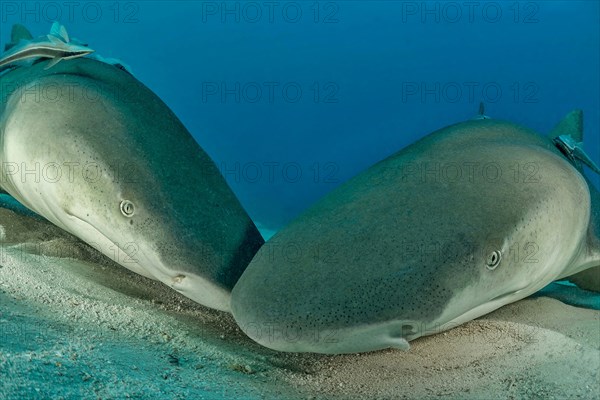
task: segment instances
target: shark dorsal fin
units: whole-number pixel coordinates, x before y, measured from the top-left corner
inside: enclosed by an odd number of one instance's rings
[[[583,114],[582,110],[577,109],[572,111],[557,124],[554,129],[550,132],[549,137],[557,147],[573,164],[580,172],[583,170],[583,164],[587,165],[595,173],[600,174],[600,168],[589,156],[584,150],[583,139]]]
[[[578,109],[572,111],[563,118],[553,129],[549,134],[549,138],[552,139],[556,138],[562,135],[569,135],[577,142],[583,142],[583,111]]]
[[[34,38],[26,27],[20,24],[16,24],[12,26],[11,37],[11,42],[13,43],[17,43],[21,40],[31,40]]]
[[[477,116],[473,117],[472,120],[480,120],[489,119],[491,118],[486,115],[485,114],[485,104],[482,102],[480,102]]]
[[[62,45],[64,46],[64,43],[61,38],[51,34],[48,34],[47,37],[48,40],[57,46]]]
[[[4,50],[6,51],[13,47],[17,44],[22,40],[28,41],[33,39],[33,37],[29,31],[26,27],[20,24],[16,24],[12,26],[11,37],[11,42],[6,44]]]
[[[51,35],[58,38],[63,41],[63,42],[68,43],[70,42],[68,34],[65,27],[58,22],[56,20],[51,27],[50,35]]]

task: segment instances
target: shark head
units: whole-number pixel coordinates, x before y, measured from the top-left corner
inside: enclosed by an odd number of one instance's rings
[[[2,83],[17,88],[3,103],[2,124],[3,133],[0,160],[14,169],[4,169],[3,188],[26,206],[94,247],[130,270],[165,283],[195,301],[220,310],[229,310],[229,291],[262,242],[260,235],[210,159],[170,110],[151,92],[127,73],[95,60],[79,59],[64,62],[50,70],[45,70],[42,65],[16,70],[2,77]],[[27,96],[38,89],[39,98]],[[58,98],[50,93],[60,93]]]
[[[64,49],[64,53],[60,57],[61,59],[66,60],[82,57],[86,56],[96,51],[86,46],[78,45],[70,43],[61,44]]]
[[[275,350],[326,353],[353,353],[389,348],[407,349],[410,340],[446,330],[534,293],[569,270],[580,269],[585,254],[590,216],[590,191],[584,178],[547,138],[508,122],[483,119],[457,124],[435,132],[375,165],[335,190],[267,242],[257,254],[232,292],[232,312],[241,329],[255,341]]]

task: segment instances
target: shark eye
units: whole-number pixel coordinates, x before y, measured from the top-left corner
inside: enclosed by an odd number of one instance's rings
[[[121,212],[124,216],[129,218],[133,216],[135,212],[135,208],[133,203],[131,201],[127,200],[122,200],[120,204],[120,210]]]
[[[489,254],[486,260],[486,267],[490,270],[494,270],[499,264],[501,260],[501,255],[502,255],[500,251],[496,250]]]

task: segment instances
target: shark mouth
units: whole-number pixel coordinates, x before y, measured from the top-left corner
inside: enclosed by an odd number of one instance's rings
[[[125,246],[111,239],[86,219],[67,212],[70,219],[77,221],[79,225],[85,227],[85,239],[81,239],[96,250],[105,255],[124,267],[142,276],[155,280],[158,279],[147,269],[142,267],[138,259],[139,255],[144,253],[139,252],[139,246],[132,242],[125,243]]]
[[[171,269],[159,259],[156,253],[138,244],[131,242],[122,245],[110,239],[90,222],[83,218],[68,213],[70,218],[79,222],[85,227],[87,239],[92,237],[96,240],[84,240],[87,244],[115,261],[122,266],[138,274],[153,280],[158,280],[185,296],[196,302],[221,311],[230,312],[230,291],[216,284],[209,279],[197,274],[192,274]]]
[[[488,301],[490,303],[494,303],[501,302],[508,298],[511,298],[526,289],[522,288],[517,290],[500,295],[493,298]]]

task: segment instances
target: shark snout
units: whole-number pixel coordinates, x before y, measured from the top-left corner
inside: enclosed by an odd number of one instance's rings
[[[159,247],[138,240],[139,245],[135,249],[135,256],[130,257],[130,263],[123,263],[123,265],[141,274],[159,281],[185,296],[198,303],[223,311],[230,312],[230,289],[223,285],[217,280],[206,274],[206,263],[203,264],[202,252],[194,253],[185,247],[174,248],[165,253],[164,247]],[[135,266],[130,264],[135,262]]]
[[[230,294],[229,290],[200,275],[191,273],[179,273],[165,282],[166,284],[176,291],[196,302],[221,311],[230,312]]]
[[[69,47],[68,51],[69,55],[63,58],[67,59],[84,56],[95,52],[95,50],[90,48],[86,46],[70,44]]]

